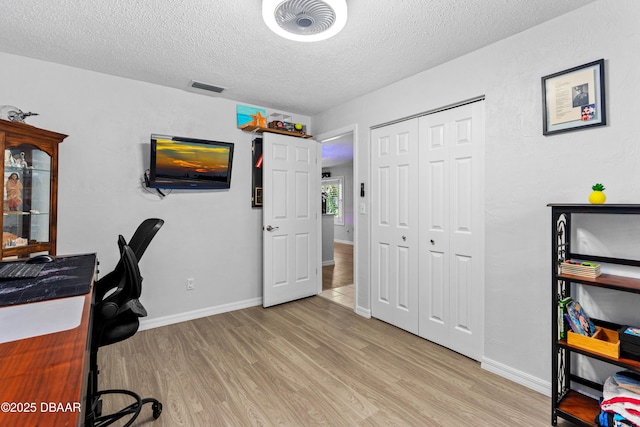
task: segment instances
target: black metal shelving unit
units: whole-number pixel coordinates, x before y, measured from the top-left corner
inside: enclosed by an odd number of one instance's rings
[[[594,279],[578,276],[560,274],[560,264],[567,259],[579,259],[604,263],[636,267],[640,267],[640,260],[607,257],[573,252],[571,244],[572,215],[582,214],[640,215],[640,205],[633,204],[601,205],[571,204],[548,204],[552,212],[552,245],[551,276],[553,285],[552,304],[552,425],[556,425],[559,417],[582,426],[597,426],[595,419],[599,412],[599,402],[575,389],[574,385],[579,384],[587,387],[598,393],[602,393],[602,385],[572,373],[571,354],[575,353],[606,362],[623,368],[640,372],[640,361],[632,359],[608,357],[569,344],[559,333],[558,304],[561,299],[570,296],[572,283],[640,294],[640,279],[608,274],[603,274]],[[617,329],[620,325],[593,319],[597,325],[610,329]]]

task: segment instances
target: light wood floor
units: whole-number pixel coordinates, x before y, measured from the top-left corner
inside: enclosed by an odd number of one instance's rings
[[[354,246],[342,243],[334,242],[334,265],[324,266],[322,271],[323,275],[323,290],[320,296],[351,309],[355,308],[355,293],[353,277],[354,264],[353,259]]]
[[[140,332],[126,341],[100,348],[100,388],[126,388],[159,398],[164,403],[164,411],[158,420],[152,421],[150,408],[145,408],[136,426],[356,426],[481,426],[530,427],[550,425],[550,402],[549,398],[481,369],[478,363],[378,320],[364,318],[341,306],[317,296],[269,308],[254,307]]]
[[[323,282],[323,290],[327,289],[340,287],[354,283],[353,278],[353,250],[354,246],[349,244],[334,242],[334,257],[335,265],[325,266],[322,268]]]

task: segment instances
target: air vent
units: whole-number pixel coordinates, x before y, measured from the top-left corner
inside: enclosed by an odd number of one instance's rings
[[[221,87],[220,87],[200,82],[196,81],[192,81],[191,83],[191,87],[197,89],[199,89],[213,92],[217,93],[221,93],[226,89]]]

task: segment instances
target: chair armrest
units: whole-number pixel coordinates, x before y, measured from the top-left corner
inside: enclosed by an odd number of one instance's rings
[[[128,301],[125,307],[130,310],[136,315],[139,317],[145,317],[147,316],[147,312],[143,305],[142,305],[138,299],[133,299],[129,301]]]

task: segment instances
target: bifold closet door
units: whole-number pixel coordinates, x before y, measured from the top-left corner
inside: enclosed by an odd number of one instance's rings
[[[418,121],[415,119],[371,130],[371,248],[372,316],[411,332],[417,334],[419,321],[418,304],[418,175]]]
[[[484,327],[484,235],[483,171],[484,145],[484,102],[480,101],[419,118],[420,148],[420,308],[419,335],[478,361],[483,356]]]

